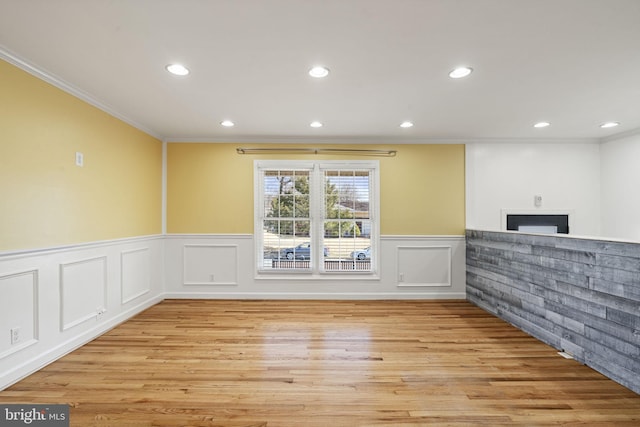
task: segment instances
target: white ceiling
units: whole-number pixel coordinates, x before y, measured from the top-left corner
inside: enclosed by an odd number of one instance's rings
[[[0,0],[0,57],[22,66],[158,137],[166,140],[257,141],[349,141],[397,143],[487,139],[598,139],[640,130],[640,0],[112,0]],[[165,65],[181,61],[192,73],[180,79],[165,72]],[[459,65],[469,65],[475,70],[467,79],[451,80],[447,72]],[[310,78],[306,71],[315,64],[326,64],[332,73],[324,80]],[[618,121],[622,125],[612,129],[599,129],[604,121]],[[535,130],[532,125],[541,120],[552,122],[549,128]],[[224,119],[232,119],[237,126],[223,129],[219,123]],[[402,129],[398,125],[406,119],[415,122],[414,128]],[[326,124],[317,130],[308,126],[314,119]]]

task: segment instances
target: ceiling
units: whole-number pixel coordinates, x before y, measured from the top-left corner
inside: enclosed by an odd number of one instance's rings
[[[640,130],[640,0],[157,0],[0,0],[0,57],[18,65],[159,138],[171,141],[287,141],[384,142],[388,143],[486,140],[583,139],[597,140]],[[175,77],[165,70],[166,64],[182,63],[192,71],[187,77]],[[472,66],[473,74],[463,79],[449,79],[448,72],[460,65]],[[308,70],[319,63],[330,68],[330,75],[322,80],[309,77]],[[609,120],[621,123],[616,128],[602,129],[598,125]],[[235,126],[227,129],[219,124],[224,119],[234,120]],[[532,124],[543,120],[552,125],[538,130]],[[315,119],[325,124],[320,129],[308,126]],[[398,126],[407,119],[415,124],[410,129]]]

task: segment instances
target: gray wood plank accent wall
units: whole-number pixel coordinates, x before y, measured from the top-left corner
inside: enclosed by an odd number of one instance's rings
[[[640,244],[585,239],[562,236],[466,230],[467,299],[473,303],[559,350],[570,353],[575,359],[640,394]]]

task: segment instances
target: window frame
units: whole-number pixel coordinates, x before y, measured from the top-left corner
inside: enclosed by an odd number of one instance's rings
[[[318,160],[314,161],[306,160],[254,160],[254,234],[255,272],[257,278],[302,278],[306,279],[365,278],[374,279],[378,278],[380,228],[379,211],[380,188],[379,181],[379,160]],[[264,172],[273,170],[302,171],[309,171],[309,217],[311,223],[309,241],[312,246],[312,254],[309,269],[269,269],[264,267],[263,250],[264,250],[263,213],[266,198],[263,183]],[[371,228],[370,235],[371,258],[369,270],[325,270],[323,247],[324,243],[325,195],[324,174],[325,170],[334,171],[367,171],[369,175],[369,211]]]

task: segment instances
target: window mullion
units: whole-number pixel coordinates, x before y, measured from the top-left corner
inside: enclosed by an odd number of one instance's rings
[[[313,248],[312,255],[312,272],[322,271],[324,263],[323,240],[323,216],[322,212],[323,206],[322,200],[324,196],[322,189],[322,173],[317,164],[313,167],[310,178],[310,210],[311,232],[311,240]]]

